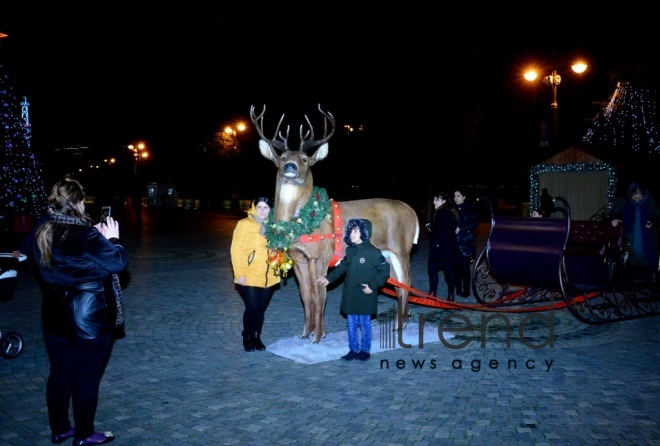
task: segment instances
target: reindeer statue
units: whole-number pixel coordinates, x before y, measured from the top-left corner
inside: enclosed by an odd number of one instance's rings
[[[335,132],[335,119],[331,113],[323,111],[319,103],[318,109],[324,117],[324,134],[322,139],[315,140],[313,126],[305,114],[309,129],[303,136],[303,125],[300,126],[300,145],[298,150],[290,150],[288,144],[289,126],[284,136],[279,130],[285,116],[282,115],[271,140],[264,136],[263,117],[267,107],[257,116],[253,105],[250,111],[251,119],[260,137],[259,145],[260,153],[278,167],[274,208],[266,224],[266,237],[270,248],[283,252],[295,262],[293,268],[298,280],[305,317],[302,338],[307,338],[313,334],[313,343],[319,343],[324,336],[324,314],[326,302],[326,288],[318,285],[316,280],[318,276],[325,276],[329,268],[344,256],[346,246],[343,241],[344,229],[342,222],[354,218],[368,218],[373,224],[371,243],[381,250],[391,265],[390,277],[411,287],[410,255],[413,245],[417,243],[419,232],[419,221],[413,209],[404,202],[382,198],[337,202],[329,199],[324,189],[314,186],[311,168],[314,164],[326,158],[328,154],[328,141]],[[397,288],[399,309],[395,329],[404,329],[408,315],[408,290]],[[311,156],[306,153],[308,149],[319,146]],[[328,119],[332,129],[328,135]]]

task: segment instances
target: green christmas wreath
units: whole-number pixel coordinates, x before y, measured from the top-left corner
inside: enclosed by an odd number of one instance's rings
[[[267,242],[267,248],[275,250],[286,250],[303,235],[310,234],[319,227],[322,221],[326,219],[330,222],[332,218],[331,209],[331,202],[325,189],[320,187],[314,186],[312,195],[306,204],[300,211],[298,216],[294,217],[288,222],[282,221],[274,222],[273,212],[271,212],[265,223],[266,230],[265,235]]]

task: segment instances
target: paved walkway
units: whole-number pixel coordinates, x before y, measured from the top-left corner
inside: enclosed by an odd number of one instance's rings
[[[112,430],[116,436],[115,445],[436,445],[455,444],[496,445],[660,444],[660,319],[653,317],[595,327],[580,323],[564,310],[555,313],[554,348],[530,349],[520,342],[514,318],[509,348],[504,330],[489,330],[484,348],[477,339],[461,349],[451,349],[438,342],[424,344],[423,348],[384,350],[365,362],[329,361],[305,365],[265,352],[244,353],[241,343],[242,302],[234,290],[228,253],[233,229],[241,214],[173,209],[145,209],[142,235],[134,234],[130,213],[122,227],[122,239],[131,254],[130,280],[124,292],[128,336],[117,341],[101,385],[101,396],[97,416],[97,430]],[[40,332],[40,294],[29,270],[21,270],[14,299],[0,303],[0,329],[20,332],[25,340],[25,351],[15,359],[0,358],[0,445],[20,446],[50,445],[50,436],[45,405],[45,383],[49,366]],[[301,333],[304,315],[296,282],[292,277],[276,292],[267,314],[263,337],[266,344]],[[415,287],[426,292],[428,239],[424,233],[412,256]],[[329,293],[325,319],[328,334],[345,330],[345,320],[339,315],[340,285]],[[378,312],[385,314],[393,307],[395,300],[382,295]],[[529,335],[542,342],[548,340],[551,330],[546,326]],[[413,320],[431,309],[413,306]]]

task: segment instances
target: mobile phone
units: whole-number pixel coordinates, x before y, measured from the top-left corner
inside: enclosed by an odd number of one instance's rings
[[[111,216],[111,207],[109,206],[102,206],[101,213],[101,223],[105,223],[107,218]]]

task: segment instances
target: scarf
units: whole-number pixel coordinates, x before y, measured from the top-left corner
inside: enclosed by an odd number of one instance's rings
[[[55,223],[65,224],[69,224],[82,225],[89,226],[84,221],[76,217],[65,214],[53,213],[49,215],[49,220]]]
[[[122,291],[120,280],[117,273],[113,273],[111,276],[111,286],[116,305],[116,309],[115,328],[121,331],[123,330],[125,323],[125,319],[123,310]],[[54,223],[65,224],[90,226],[79,218],[65,214],[53,213],[49,215],[49,220]],[[104,286],[106,283],[104,280]]]
[[[259,234],[263,236],[265,236],[266,230],[266,228],[264,224],[265,219],[262,219],[255,214],[250,214],[252,218],[255,222],[259,224]]]
[[[125,319],[123,310],[122,291],[121,285],[118,274],[114,273],[111,274],[112,280],[112,289],[116,304],[116,311],[115,326],[116,330],[119,330],[118,334],[123,336],[123,332],[125,325]]]

